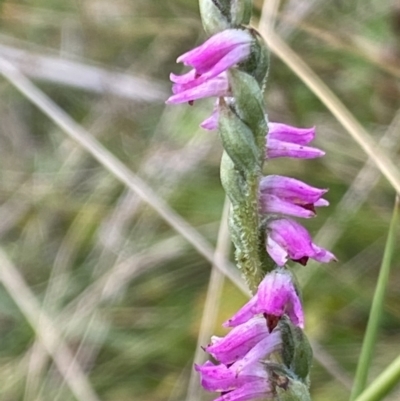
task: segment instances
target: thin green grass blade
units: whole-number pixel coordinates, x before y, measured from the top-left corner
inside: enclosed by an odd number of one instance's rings
[[[392,389],[395,386],[400,383],[400,355],[373,381],[373,383],[354,401],[379,401],[383,399]]]
[[[369,368],[373,354],[380,322],[380,317],[382,313],[386,289],[389,277],[391,262],[395,244],[396,231],[398,224],[400,203],[397,196],[391,221],[378,280],[372,304],[369,318],[364,339],[358,364],[354,383],[350,399],[350,401],[358,400],[358,396],[362,393],[366,386]],[[382,384],[388,392],[392,386],[387,385],[393,382],[388,379]],[[369,401],[374,400],[378,400],[381,398],[368,398]],[[397,373],[400,377],[400,368]]]

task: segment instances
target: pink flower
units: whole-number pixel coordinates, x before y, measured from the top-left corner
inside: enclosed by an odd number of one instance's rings
[[[330,252],[315,245],[306,229],[296,222],[288,218],[278,218],[269,220],[267,227],[267,234],[266,247],[269,254],[278,266],[284,266],[289,259],[306,266],[309,257],[322,263],[327,263],[336,260],[335,256]]]
[[[299,217],[307,218],[315,216],[315,207],[327,206],[329,203],[321,197],[328,191],[325,189],[319,189],[308,185],[296,179],[277,175],[270,175],[262,178],[260,182],[259,193],[260,191],[260,205],[262,213],[276,213],[289,215]]]
[[[282,343],[280,332],[277,330],[267,337],[260,341],[249,350],[245,355],[230,366],[223,364],[215,365],[208,361],[203,365],[195,365],[195,370],[201,373],[201,384],[207,391],[221,392],[225,393],[214,401],[241,401],[258,399],[259,397],[266,398],[271,396],[273,391],[270,382],[269,374],[264,363],[270,354],[280,348]]]
[[[221,97],[229,95],[229,85],[226,73],[221,73],[220,75],[203,82],[199,83],[194,80],[188,83],[175,83],[172,88],[174,94],[165,102],[168,104],[175,104],[187,102],[191,104],[195,100],[210,97]],[[175,76],[171,76],[171,80],[175,79]]]
[[[214,366],[211,362],[207,362],[203,365],[195,365],[195,369],[200,373],[202,386],[209,391],[224,393],[213,401],[244,401],[270,397],[273,393],[272,388],[267,370],[262,362],[256,362],[243,367],[239,372],[233,365],[229,368],[222,364]]]
[[[315,128],[299,128],[279,123],[268,123],[269,131],[267,137],[266,154],[266,158],[272,158],[287,157],[308,159],[320,157],[324,155],[324,152],[316,148],[305,146],[315,138]]]
[[[217,360],[226,365],[229,365],[244,357],[255,345],[269,335],[269,331],[267,327],[265,318],[260,315],[249,320],[243,324],[236,327],[232,330],[223,338],[216,337],[212,337],[212,343],[204,349]]]
[[[218,96],[227,96],[229,92],[229,85],[225,72],[230,68],[248,58],[250,54],[252,44],[254,40],[251,34],[247,30],[235,29],[228,29],[213,36],[200,46],[180,56],[177,61],[194,68],[186,74],[179,76],[172,73],[170,77],[173,83],[173,95],[165,102],[175,104],[185,102],[191,103],[194,100],[206,97]]]
[[[291,274],[287,270],[279,268],[266,275],[261,283],[255,296],[247,303],[230,319],[223,326],[234,327],[244,324],[258,314],[262,314],[265,316],[276,317],[278,320],[283,314],[287,314],[293,323],[303,329],[304,323],[304,314],[302,309],[301,302],[293,282]]]
[[[301,328],[304,324],[304,317],[300,299],[292,279],[292,275],[285,269],[278,268],[266,275],[260,284],[256,294],[229,320],[223,325],[233,327],[229,334],[223,338],[213,337],[212,342],[206,349],[220,364],[214,364],[208,361],[203,365],[195,365],[195,369],[200,373],[202,385],[206,390],[223,393],[215,401],[252,401],[256,399],[270,399],[275,393],[275,384],[271,376],[275,364],[270,357],[273,353],[283,351],[282,335],[280,321],[283,316],[289,318],[293,324]]]
[[[313,147],[305,146],[315,138],[315,128],[299,128],[279,123],[268,122],[269,133],[266,137],[266,147],[265,151],[266,157],[270,159],[283,157],[287,157],[309,159],[321,157],[325,155],[325,152]],[[212,115],[202,122],[200,125],[203,129],[210,130],[216,130],[218,126],[219,113],[218,108],[218,103],[216,103]]]

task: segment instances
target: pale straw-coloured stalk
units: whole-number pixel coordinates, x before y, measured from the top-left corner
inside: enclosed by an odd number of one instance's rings
[[[63,341],[60,333],[49,317],[42,311],[38,302],[16,267],[13,265],[4,252],[0,248],[0,280],[3,285],[23,314],[40,340],[45,349],[52,357],[58,369],[67,383],[76,398],[80,401],[99,401],[100,399],[94,391],[90,383],[82,369],[75,360],[71,352]]]
[[[161,217],[193,245],[198,252],[211,262],[214,260],[214,251],[210,244],[191,226],[162,200],[156,194],[146,183],[131,171],[67,114],[10,63],[6,60],[0,58],[0,72],[6,78],[32,102],[40,109],[67,134],[84,148],[108,170],[117,178],[133,191],[158,212]],[[238,273],[230,267],[230,265],[224,261],[224,263],[217,262],[217,267],[245,293],[248,293],[246,286]]]
[[[270,31],[263,36],[271,50],[298,76],[323,103],[337,119],[366,154],[375,164],[397,192],[400,193],[400,174],[399,170],[387,155],[375,142],[367,132],[337,97],[315,73],[276,33]]]

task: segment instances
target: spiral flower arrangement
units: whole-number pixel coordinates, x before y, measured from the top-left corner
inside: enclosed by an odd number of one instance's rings
[[[252,3],[247,0],[200,0],[200,9],[204,28],[211,37],[200,46],[180,56],[177,60],[192,68],[184,75],[171,74],[173,95],[167,100],[168,104],[193,103],[200,98],[216,97],[213,113],[200,125],[206,130],[218,130],[224,149],[221,164],[221,182],[231,203],[229,223],[237,263],[254,295],[225,325],[233,329],[223,338],[214,337],[205,349],[216,361],[194,366],[201,376],[201,383],[206,390],[221,393],[216,401],[277,400],[310,400],[309,387],[309,372],[312,360],[312,351],[304,332],[304,316],[299,289],[292,273],[285,264],[290,260],[305,266],[310,258],[322,263],[334,261],[335,257],[331,252],[316,245],[307,230],[292,218],[309,218],[315,216],[317,208],[327,206],[328,202],[323,197],[328,190],[313,187],[294,178],[277,175],[262,175],[265,161],[283,157],[309,159],[323,156],[324,152],[309,145],[315,136],[315,128],[298,128],[275,122],[268,122],[263,95],[269,63],[267,47],[257,31],[248,27]]]

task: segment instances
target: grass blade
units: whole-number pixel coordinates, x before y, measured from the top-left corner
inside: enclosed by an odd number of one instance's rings
[[[352,401],[356,399],[362,392],[365,389],[374,348],[376,341],[386,290],[388,282],[392,257],[394,250],[396,234],[396,230],[398,225],[400,201],[398,196],[396,200],[388,235],[376,288],[372,304],[369,318],[358,364],[353,388],[350,399]],[[400,371],[397,373],[400,375]]]
[[[36,298],[17,269],[8,258],[1,248],[0,251],[0,281],[3,285],[23,314],[29,323],[49,355],[51,355],[58,369],[69,386],[72,392],[78,401],[99,401],[100,399],[94,391],[89,381],[81,367],[75,360],[73,355],[67,345],[63,342],[62,337],[53,321],[43,312]]]
[[[207,293],[203,311],[194,359],[194,363],[201,364],[206,360],[207,355],[201,347],[208,343],[214,331],[219,311],[219,303],[225,279],[225,276],[213,265],[211,271]],[[224,259],[228,257],[231,246],[231,242],[229,232],[228,221],[230,205],[229,199],[226,197],[219,230],[216,250],[215,253],[215,259]],[[186,401],[196,401],[202,399],[200,394],[201,388],[199,378],[197,372],[192,368],[187,392]]]
[[[399,384],[400,378],[400,355],[374,380],[374,382],[354,401],[378,401],[382,400],[389,391],[395,386]]]

